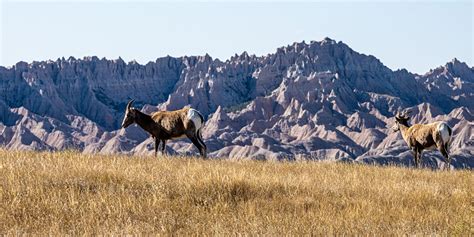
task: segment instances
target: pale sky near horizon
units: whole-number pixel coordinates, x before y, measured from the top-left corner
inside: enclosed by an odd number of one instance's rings
[[[472,1],[323,1],[309,2],[261,1],[257,2],[241,1],[157,1],[122,1],[68,0],[62,2],[49,0],[0,0],[0,34],[0,66],[10,66],[19,61],[31,62],[72,56],[79,58],[86,56],[95,56],[115,59],[121,56],[126,62],[134,60],[142,64],[169,55],[176,57],[187,55],[209,55],[224,61],[234,55],[245,51],[258,56],[273,53],[279,47],[302,41],[319,41],[327,37],[346,43],[357,52],[373,55],[393,70],[404,68],[412,72],[422,74],[451,60],[455,57],[472,67],[474,63],[473,22],[474,5]]]

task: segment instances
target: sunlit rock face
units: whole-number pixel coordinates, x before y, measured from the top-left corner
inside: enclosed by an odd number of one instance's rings
[[[126,103],[131,99],[136,99],[134,104],[148,114],[158,110],[173,110],[189,105],[201,111],[207,119],[203,134],[211,157],[226,157],[238,159],[281,160],[297,160],[306,159],[384,164],[412,164],[412,155],[399,134],[390,130],[394,123],[393,115],[403,107],[413,110],[411,123],[425,123],[442,120],[452,126],[454,132],[450,150],[456,167],[474,167],[474,69],[456,59],[423,75],[412,74],[404,69],[393,71],[385,66],[375,57],[358,53],[345,44],[327,38],[321,41],[301,42],[279,48],[274,53],[258,57],[244,52],[223,62],[208,56],[165,57],[143,65],[132,62],[126,63],[122,59],[110,60],[95,57],[60,59],[53,61],[26,63],[20,62],[10,68],[0,67],[0,144],[9,149],[54,150],[75,149],[90,153],[119,153],[152,155],[153,141],[141,128],[134,125],[126,129],[119,129]],[[168,153],[196,155],[197,149],[185,140],[168,141]],[[424,152],[425,165],[436,167],[442,163],[440,152]]]

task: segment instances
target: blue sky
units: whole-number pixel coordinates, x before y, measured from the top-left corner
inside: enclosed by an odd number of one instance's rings
[[[300,2],[264,1],[256,2],[242,1],[238,2],[220,1],[184,1],[166,2],[140,1],[136,2],[124,1],[26,1],[1,0],[1,22],[0,65],[9,66],[19,61],[37,61],[72,56],[81,58],[94,55],[111,59],[121,57],[126,61],[135,60],[142,64],[167,55],[176,56],[209,54],[214,58],[225,60],[236,53],[246,51],[252,54],[263,55],[275,52],[276,48],[296,42],[315,40],[319,41],[326,37],[342,41],[358,52],[374,55],[392,69],[405,68],[410,71],[422,74],[451,60],[455,57],[473,67],[474,54],[473,37],[474,7],[472,1],[335,1]]]

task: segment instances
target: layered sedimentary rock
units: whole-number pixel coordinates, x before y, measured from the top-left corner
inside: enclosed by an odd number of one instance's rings
[[[160,58],[145,65],[119,60],[100,59],[96,57],[60,59],[53,61],[27,63],[21,62],[9,68],[0,67],[0,143],[10,149],[35,149],[39,150],[76,149],[86,152],[152,154],[152,140],[139,128],[133,126],[125,130],[119,128],[127,100],[136,99],[135,105],[148,113],[158,110],[173,110],[189,105],[201,111],[208,118],[203,133],[211,156],[218,157],[264,159],[313,159],[386,164],[390,163],[407,164],[411,162],[411,154],[400,135],[392,131],[394,113],[403,108],[412,108],[412,123],[426,123],[438,120],[447,121],[454,131],[451,147],[455,167],[474,167],[473,117],[474,103],[474,69],[456,59],[423,75],[413,74],[405,70],[392,71],[374,57],[358,53],[343,43],[326,38],[322,41],[302,42],[279,48],[274,53],[259,57],[245,53],[235,56],[224,62],[213,59],[208,55],[176,58],[170,57]],[[196,154],[197,150],[185,140],[169,142],[169,153]],[[442,162],[439,152],[424,152],[426,165],[438,166]]]

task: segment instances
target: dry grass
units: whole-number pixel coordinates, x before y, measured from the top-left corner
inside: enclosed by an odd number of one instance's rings
[[[0,151],[0,234],[103,234],[107,233],[122,234],[143,233],[193,235],[261,234],[270,235],[331,234],[414,234],[473,235],[474,175],[472,171],[443,172],[392,167],[377,167],[358,165],[305,162],[284,163],[270,162],[212,160],[205,161],[188,158],[163,158],[87,155],[71,152],[45,153],[27,152]]]

